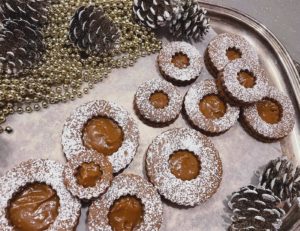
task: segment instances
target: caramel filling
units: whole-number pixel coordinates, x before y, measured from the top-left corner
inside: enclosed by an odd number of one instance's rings
[[[176,177],[182,180],[191,180],[197,178],[201,169],[199,160],[192,152],[186,151],[178,151],[173,153],[170,157],[169,162],[169,166],[172,174]]]
[[[77,183],[81,185],[86,188],[89,187],[93,187],[95,186],[97,182],[101,180],[102,173],[100,169],[100,166],[92,162],[90,163],[82,163],[77,169],[75,176],[77,180]]]
[[[238,73],[238,80],[240,84],[246,88],[250,88],[254,87],[256,79],[253,74],[248,71],[242,71]]]
[[[136,228],[142,223],[143,219],[143,206],[140,200],[135,197],[131,196],[124,196],[115,201],[111,208],[110,209],[108,216],[109,223],[113,230],[114,231],[132,231]]]
[[[157,109],[162,109],[169,105],[169,100],[168,95],[163,92],[156,92],[154,93],[150,96],[150,100],[149,98],[151,104]]]
[[[121,146],[123,142],[123,134],[122,130],[117,123],[110,119],[102,117],[97,117],[99,118],[94,118],[89,121],[85,126],[83,130],[83,142],[86,147],[90,149],[93,149],[102,154],[106,155],[110,155],[116,152]]]
[[[226,52],[226,54],[227,58],[231,61],[238,59],[242,57],[242,55],[239,49],[233,48],[229,48]]]
[[[55,220],[58,215],[59,203],[59,198],[54,190],[49,186],[43,183],[35,183],[27,186],[19,192],[12,199],[9,206],[7,211],[9,220],[14,229],[20,231],[42,231],[48,229],[52,223],[53,224]]]
[[[268,99],[264,99],[264,100],[258,102],[257,105],[257,110],[260,117],[266,122],[270,124],[275,124],[279,122],[280,122],[282,113],[281,112],[281,107],[278,103]]]
[[[190,61],[189,57],[185,54],[181,52],[177,52],[179,53],[175,53],[175,54],[172,58],[171,62],[173,63],[175,67],[182,69],[186,68],[190,65]]]
[[[211,119],[218,119],[224,116],[226,112],[226,104],[221,100],[219,96],[215,95],[208,95],[203,97],[199,104],[199,108],[201,112],[206,118]]]

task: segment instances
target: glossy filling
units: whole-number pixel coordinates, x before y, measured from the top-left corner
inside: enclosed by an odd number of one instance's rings
[[[168,106],[169,102],[169,100],[168,95],[163,92],[156,92],[152,94],[149,99],[151,104],[157,109],[162,109]]]
[[[280,105],[276,102],[269,99],[265,99],[261,101],[260,101],[256,104],[257,106],[257,110],[260,117],[266,122],[270,124],[275,124],[279,122],[280,122],[282,114],[282,109]]]
[[[109,224],[112,228],[113,231],[133,231],[134,229],[139,227],[143,220],[143,206],[140,200],[133,196],[124,196],[115,201],[111,208],[110,209],[108,216]]]
[[[54,190],[49,186],[43,183],[35,183],[27,186],[19,192],[13,197],[7,210],[8,215],[8,219],[15,230],[22,231],[42,231],[47,229],[53,224],[55,220],[58,215],[59,203],[59,198]]]
[[[233,48],[229,48],[226,52],[226,54],[227,58],[231,61],[238,59],[242,57],[242,55],[239,49]]]
[[[175,177],[180,179],[183,180],[191,180],[197,178],[200,172],[201,168],[199,159],[191,152],[182,150],[183,151],[178,151],[173,153],[170,157],[169,162],[169,167],[171,171],[171,172]]]
[[[226,105],[220,97],[216,95],[206,95],[208,96],[204,96],[202,100],[201,98],[199,105],[199,108],[201,112],[206,118],[211,119],[218,119],[224,116],[226,112]]]
[[[186,68],[190,65],[190,61],[189,57],[185,54],[181,52],[177,52],[179,53],[175,53],[175,54],[172,58],[171,62],[172,62],[174,66],[180,69],[182,69]]]
[[[107,156],[111,155],[117,151],[122,146],[123,140],[123,134],[122,130],[116,122],[111,119],[103,117],[98,117],[90,120],[85,126],[83,130],[83,143],[87,148],[96,150],[98,152]]]
[[[253,88],[255,84],[256,80],[255,76],[251,73],[248,71],[242,71],[238,73],[238,77],[237,77],[240,84],[246,88]]]
[[[77,168],[75,176],[77,180],[77,183],[81,185],[86,188],[89,187],[94,187],[97,183],[97,182],[101,180],[102,172],[99,165],[96,164],[92,162],[90,163],[83,163]]]

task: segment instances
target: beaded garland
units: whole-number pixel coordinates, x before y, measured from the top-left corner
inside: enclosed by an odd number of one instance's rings
[[[29,113],[40,110],[56,103],[63,103],[74,100],[81,97],[89,92],[96,83],[100,82],[115,68],[133,66],[139,57],[149,55],[160,50],[161,43],[149,29],[136,24],[132,18],[132,0],[96,0],[92,1],[86,0],[65,0],[63,1],[55,1],[49,6],[48,23],[43,29],[44,36],[47,49],[39,65],[33,69],[27,70],[16,78],[12,78],[8,75],[0,74],[0,124],[4,123],[9,115],[16,113],[21,114],[25,112]],[[87,56],[71,45],[68,37],[69,25],[71,19],[75,12],[80,6],[91,4],[99,5],[118,27],[121,32],[120,45],[115,49],[101,55],[92,54]],[[4,131],[3,127],[0,132]]]

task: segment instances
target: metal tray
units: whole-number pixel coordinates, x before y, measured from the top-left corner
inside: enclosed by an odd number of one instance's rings
[[[299,73],[296,67],[296,65],[291,57],[286,49],[270,30],[250,16],[234,9],[207,3],[201,3],[208,10],[208,14],[211,19],[211,23],[212,27],[216,32],[221,33],[227,32],[241,35],[247,39],[256,49],[258,53],[263,66],[274,85],[279,89],[289,95],[293,102],[296,112],[297,121],[294,129],[290,136],[283,141],[281,143],[284,154],[294,159],[295,162],[300,164],[300,80]]]

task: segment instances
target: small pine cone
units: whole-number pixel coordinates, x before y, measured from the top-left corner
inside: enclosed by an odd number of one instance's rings
[[[23,20],[3,20],[3,27],[0,31],[0,68],[1,72],[6,74],[13,75],[17,75],[25,69],[32,67],[34,64],[38,63],[41,58],[42,53],[46,50],[43,41],[43,37],[41,33],[36,26],[31,24],[27,21]]]
[[[280,199],[273,194],[271,190],[257,187],[251,185],[246,187],[241,188],[240,191],[233,193],[228,206],[233,212],[233,216],[231,217],[232,223],[229,230],[247,231],[252,230],[270,230],[274,231],[279,229],[282,223],[281,218],[285,213],[283,209],[276,207],[280,204]]]
[[[287,201],[289,205],[292,200],[296,197],[300,196],[300,167],[295,168],[289,160],[285,158],[277,158],[277,159],[270,161],[266,167],[264,171],[260,177],[260,181],[259,185],[265,188],[272,190],[275,195],[279,197],[283,201]]]
[[[70,26],[69,37],[72,43],[76,45],[79,49],[87,52],[88,53],[94,52],[95,53],[102,53],[107,51],[111,49],[115,46],[117,42],[120,37],[120,31],[108,16],[104,12],[101,8],[98,8],[92,5],[86,7],[84,6],[80,7],[76,12],[71,21]]]
[[[208,32],[209,28],[209,19],[206,14],[208,12],[203,8],[202,8],[200,3],[196,0],[186,0],[179,8],[179,12],[175,15],[174,15],[173,19],[170,24],[169,27],[171,34],[177,38],[182,39],[193,39],[198,40],[204,36]]]
[[[134,0],[133,3],[133,12],[137,21],[141,24],[147,27],[154,29],[161,27],[163,27],[172,19],[173,9],[174,11],[171,0]]]
[[[41,26],[45,24],[47,21],[48,10],[47,9],[48,6],[50,1],[46,0],[29,0],[31,1],[25,0],[1,0],[0,5],[0,14],[1,12],[3,18],[7,19],[16,20],[20,20],[22,19],[29,22],[31,24],[33,24],[37,26]]]

